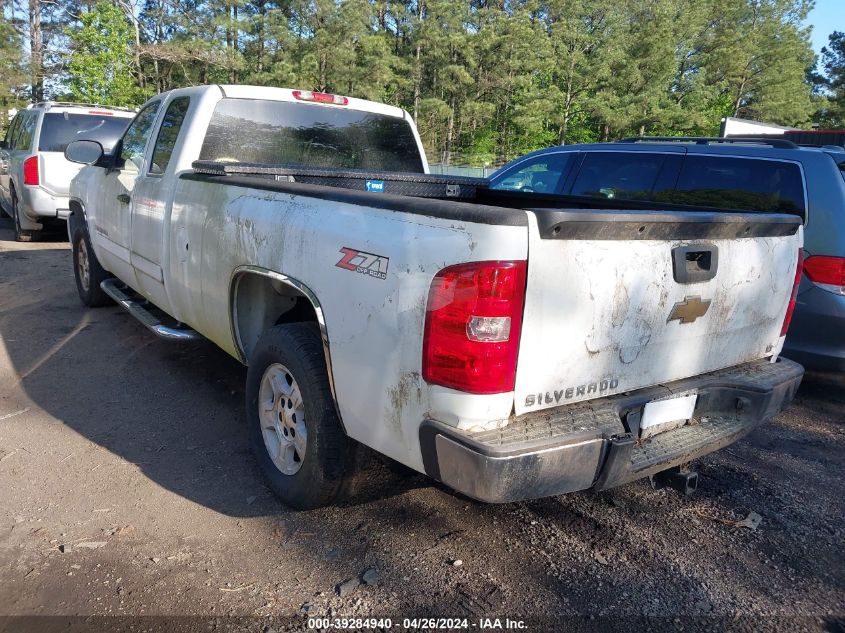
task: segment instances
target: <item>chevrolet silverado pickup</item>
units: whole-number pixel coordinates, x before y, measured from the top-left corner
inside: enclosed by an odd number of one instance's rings
[[[284,502],[296,508],[318,507],[338,499],[362,444],[477,500],[503,502],[613,486],[653,475],[694,488],[690,461],[733,442],[785,408],[804,375],[801,366],[778,357],[794,303],[802,242],[801,217],[781,212],[737,212],[599,197],[564,197],[488,188],[481,182],[430,175],[414,121],[401,109],[343,96],[266,87],[204,86],[171,91],[148,100],[111,153],[90,140],[71,143],[65,156],[86,165],[72,183],[69,225],[77,290],[89,307],[118,302],[157,335],[176,341],[205,337],[247,366],[246,412],[252,448],[269,484]]]

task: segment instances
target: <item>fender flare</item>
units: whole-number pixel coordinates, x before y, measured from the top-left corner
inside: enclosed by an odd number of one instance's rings
[[[229,321],[231,334],[235,349],[241,363],[248,366],[248,360],[238,332],[237,323],[237,294],[239,281],[247,275],[259,275],[275,281],[298,291],[309,301],[315,313],[321,337],[331,397],[341,424],[345,431],[338,403],[332,367],[329,337],[323,309],[315,293],[304,283],[287,275],[261,267],[250,265],[242,265],[234,269],[230,278],[229,289]]]
[[[69,240],[72,242],[73,237],[73,233],[80,224],[87,229],[84,203],[79,198],[71,197],[69,201],[70,212],[67,219],[67,228]],[[77,214],[77,207],[79,212]]]

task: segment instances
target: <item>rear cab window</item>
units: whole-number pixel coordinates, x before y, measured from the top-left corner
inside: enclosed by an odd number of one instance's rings
[[[573,151],[544,154],[528,159],[516,165],[506,172],[494,177],[490,185],[490,189],[540,193],[558,193],[577,153]]]
[[[283,101],[224,98],[218,103],[212,116],[200,154],[200,160],[269,164],[291,164],[320,168],[342,168],[423,173],[424,169],[418,145],[410,124],[404,118],[346,108]]]
[[[785,161],[734,157],[722,155],[687,155],[675,187],[654,193],[655,200],[677,204],[731,210],[790,213],[805,217],[805,202],[803,178],[800,167],[795,163]]]
[[[78,140],[91,140],[98,141],[107,153],[112,149],[132,119],[110,115],[100,115],[64,112],[48,112],[44,116],[39,137],[39,151],[52,152],[63,152],[69,143]]]

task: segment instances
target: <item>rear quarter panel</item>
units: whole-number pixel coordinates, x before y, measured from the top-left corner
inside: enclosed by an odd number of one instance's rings
[[[472,424],[473,420],[505,419],[512,413],[513,393],[490,396],[472,396],[429,385],[421,377],[422,340],[428,291],[434,275],[445,266],[468,261],[527,259],[527,228],[523,226],[498,226],[437,218],[277,192],[182,179],[178,183],[173,212],[203,219],[201,248],[189,249],[187,279],[201,280],[201,309],[191,325],[232,355],[238,354],[230,325],[230,286],[233,273],[241,266],[256,266],[292,277],[307,286],[316,295],[323,308],[329,340],[336,395],[343,423],[349,436],[413,468],[423,471],[418,438],[419,425],[426,415],[455,424]],[[343,247],[381,256],[386,267],[384,280],[337,266],[344,256]]]

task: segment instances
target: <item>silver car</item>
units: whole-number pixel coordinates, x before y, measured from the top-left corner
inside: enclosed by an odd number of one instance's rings
[[[72,141],[82,139],[98,140],[107,150],[119,139],[135,114],[132,110],[95,105],[54,102],[45,102],[32,105],[18,112],[12,121],[0,146],[0,209],[14,219],[16,240],[21,241],[36,240],[48,219],[66,219],[69,212],[68,196],[70,183],[81,167],[64,159],[64,148]]]

